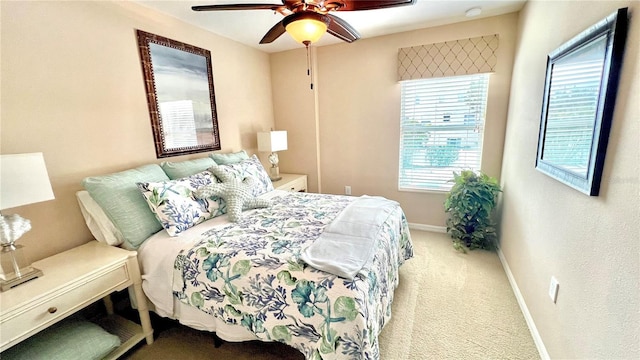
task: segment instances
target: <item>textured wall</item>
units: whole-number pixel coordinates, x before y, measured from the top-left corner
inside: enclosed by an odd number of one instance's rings
[[[4,211],[8,213],[18,213],[32,221],[33,229],[19,242],[27,246],[27,257],[36,260],[86,242],[92,237],[84,224],[74,193],[81,188],[80,182],[83,177],[122,170],[143,164],[161,161],[156,159],[136,38],[136,28],[210,50],[212,55],[213,73],[222,151],[246,149],[253,151],[257,147],[255,133],[273,127],[273,117],[269,58],[267,54],[202,30],[133,3],[97,1],[85,2],[13,2],[1,1],[1,52],[2,94],[1,153],[43,152],[56,198],[52,201]],[[168,158],[171,162],[204,155]]]
[[[518,43],[514,67],[502,175],[504,189],[502,209],[501,247],[535,324],[551,358],[576,359],[639,359],[640,310],[639,277],[640,265],[640,155],[639,151],[640,81],[638,48],[640,43],[640,3],[633,1],[570,2],[529,1],[520,15]],[[536,152],[547,54],[569,39],[619,8],[630,7],[631,18],[629,34],[599,197],[589,197],[535,170]],[[559,280],[560,288],[556,305],[552,303],[547,293],[552,274]]]

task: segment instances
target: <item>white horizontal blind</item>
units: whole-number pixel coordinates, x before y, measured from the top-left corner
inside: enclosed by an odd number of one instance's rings
[[[567,64],[559,63],[555,65],[550,87],[550,105],[547,110],[547,115],[544,147],[542,159],[558,166],[562,166],[575,172],[586,176],[590,156],[595,117],[597,110],[603,67],[603,58],[600,59]]]
[[[453,184],[449,182],[453,177],[453,172],[470,169],[478,171],[480,167],[489,75],[488,73],[471,75],[401,81],[401,128],[399,174],[399,190],[435,190],[448,191]]]
[[[197,145],[198,143],[195,118],[192,100],[179,100],[177,101],[165,101],[159,103],[160,116],[162,120],[163,128],[162,128],[165,141],[165,147],[168,149],[175,149]]]

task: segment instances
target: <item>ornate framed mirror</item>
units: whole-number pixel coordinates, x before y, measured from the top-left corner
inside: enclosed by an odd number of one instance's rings
[[[138,44],[145,83],[147,99],[157,157],[159,158],[217,150],[221,149],[218,127],[210,51],[160,36],[137,30]]]

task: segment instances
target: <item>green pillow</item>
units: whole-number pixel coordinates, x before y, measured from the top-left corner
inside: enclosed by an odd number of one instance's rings
[[[68,360],[72,359],[95,360],[101,359],[120,346],[120,339],[116,336],[109,333],[97,325],[87,321],[71,320],[65,320],[48,328],[3,352],[1,356],[2,360]]]
[[[121,233],[124,241],[124,247],[131,250],[137,249],[148,237],[162,229],[162,225],[158,221],[153,213],[149,208],[144,198],[137,187],[137,182],[157,182],[170,180],[159,165],[153,164],[111,174],[85,178],[82,183],[85,188],[104,211]]]
[[[210,167],[216,165],[215,161],[210,157],[198,158],[200,159],[189,160],[178,162],[162,162],[160,165],[169,178],[169,179],[173,180],[182,178],[190,176],[201,172],[206,170]]]
[[[249,159],[249,157],[245,150],[241,150],[241,151],[233,153],[227,153],[221,154],[213,153],[209,156],[214,160],[217,165],[225,165],[237,163],[247,159]]]

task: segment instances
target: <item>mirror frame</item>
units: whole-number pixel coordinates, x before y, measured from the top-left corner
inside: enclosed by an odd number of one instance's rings
[[[157,158],[161,158],[195,153],[212,151],[221,149],[215,100],[215,95],[213,81],[211,55],[209,51],[171,39],[149,33],[141,30],[137,30],[138,45],[145,83],[145,87]],[[206,61],[207,75],[211,111],[212,127],[211,131],[212,141],[192,146],[187,146],[175,148],[167,148],[164,133],[163,121],[159,107],[158,98],[158,85],[155,80],[152,60],[150,48],[151,43],[190,53],[195,55],[204,57]],[[164,91],[170,91],[173,89],[161,89]]]
[[[536,169],[553,178],[590,196],[598,196],[615,103],[627,31],[627,8],[622,8],[587,29],[552,52],[548,56],[537,154]],[[586,175],[579,174],[566,168],[545,160],[543,155],[545,147],[546,133],[548,122],[548,110],[553,101],[550,97],[550,86],[554,78],[554,65],[557,61],[570,59],[578,51],[599,40],[602,36],[606,36],[606,45],[604,53],[604,61],[593,124],[593,128]]]

